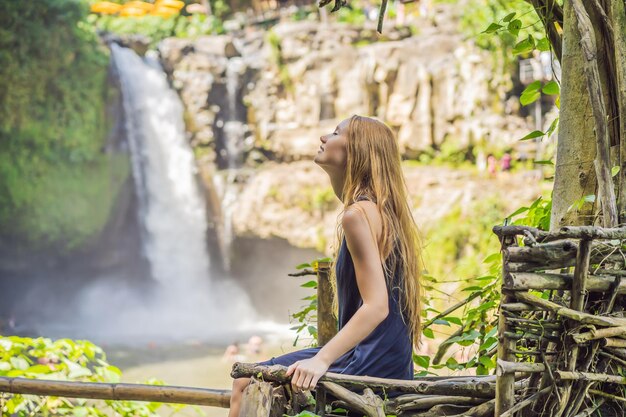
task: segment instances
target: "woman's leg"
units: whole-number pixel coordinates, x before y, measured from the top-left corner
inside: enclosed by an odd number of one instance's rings
[[[239,417],[239,412],[241,400],[243,392],[246,387],[250,382],[251,378],[236,378],[233,382],[232,395],[231,393],[230,408],[228,417]]]

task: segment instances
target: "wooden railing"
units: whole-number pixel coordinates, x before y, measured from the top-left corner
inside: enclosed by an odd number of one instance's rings
[[[70,398],[82,398],[106,400],[128,400],[210,406],[216,407],[229,408],[231,391],[225,390],[159,385],[116,383],[75,382],[36,379],[0,377],[0,393],[22,394],[65,397]]]

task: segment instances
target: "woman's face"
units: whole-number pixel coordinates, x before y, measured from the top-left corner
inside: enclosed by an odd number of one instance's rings
[[[347,130],[350,118],[341,121],[334,131],[326,135],[320,137],[321,145],[314,160],[319,166],[339,169],[345,169],[347,158]]]

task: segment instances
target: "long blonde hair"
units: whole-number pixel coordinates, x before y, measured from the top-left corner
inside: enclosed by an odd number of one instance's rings
[[[403,318],[407,323],[412,334],[414,347],[419,346],[421,334],[421,297],[422,293],[421,280],[423,268],[420,233],[418,227],[413,218],[408,201],[408,191],[401,166],[401,158],[397,142],[391,129],[383,123],[373,118],[353,115],[350,119],[347,131],[347,154],[346,175],[342,193],[343,209],[338,218],[336,240],[333,259],[330,270],[330,281],[334,292],[333,307],[336,315],[338,310],[335,263],[344,235],[340,219],[347,208],[362,196],[368,196],[376,202],[382,217],[382,240],[379,246],[380,256],[383,261],[383,269],[389,285],[398,262],[400,263],[401,296],[400,304]],[[393,245],[398,245],[395,254]]]

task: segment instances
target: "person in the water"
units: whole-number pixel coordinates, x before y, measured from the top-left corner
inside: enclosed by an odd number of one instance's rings
[[[346,374],[398,379],[413,379],[412,349],[419,344],[421,319],[420,310],[421,277],[423,269],[419,230],[413,218],[408,200],[408,192],[401,166],[401,157],[396,139],[390,128],[376,119],[355,115],[340,122],[333,132],[320,137],[321,145],[313,161],[329,174],[333,189],[343,206],[341,220],[337,226],[336,257],[331,269],[331,282],[335,291],[333,303],[338,319],[338,333],[323,347],[308,348],[285,354],[259,363],[263,365],[281,364],[288,367],[287,374],[295,391],[310,390],[327,371]],[[238,417],[242,392],[250,382],[250,378],[236,378],[233,383],[229,417]]]

